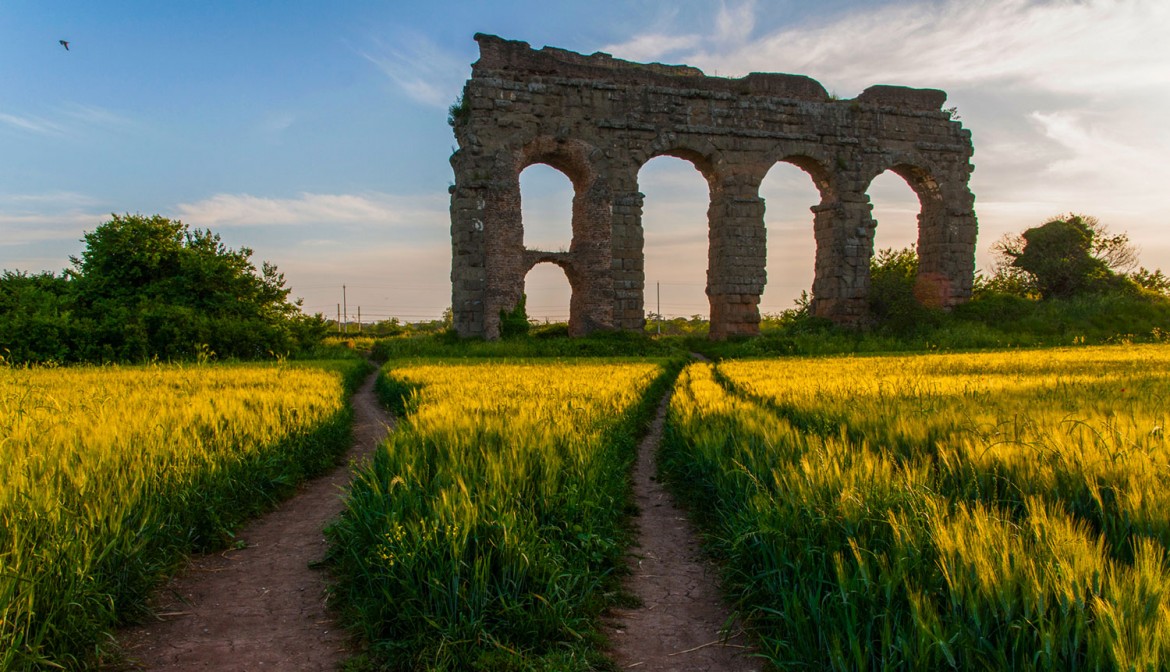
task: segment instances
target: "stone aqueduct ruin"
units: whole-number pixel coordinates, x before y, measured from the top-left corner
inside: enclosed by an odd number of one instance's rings
[[[626,62],[602,53],[586,56],[556,48],[532,49],[525,43],[476,34],[481,54],[451,120],[460,147],[451,158],[456,180],[451,190],[453,314],[455,330],[462,336],[498,337],[501,310],[510,311],[522,297],[526,274],[537,264],[548,261],[564,269],[571,288],[569,332],[575,336],[605,329],[640,330],[645,325],[642,208],[637,178],[640,167],[655,156],[668,155],[691,161],[709,183],[709,255],[707,280],[712,338],[758,333],[758,305],[766,280],[765,206],[757,191],[768,170],[777,162],[789,162],[809,173],[822,201],[813,207],[816,254],[811,306],[813,313],[847,325],[865,322],[875,226],[867,190],[874,177],[889,169],[904,178],[918,196],[919,300],[948,308],[971,297],[977,225],[968,183],[973,151],[968,131],[941,109],[946,94],[936,90],[874,85],[852,100],[835,100],[813,79],[795,75],[754,73],[740,79],[708,77],[694,67]],[[529,250],[524,245],[519,176],[526,167],[540,163],[562,171],[573,184],[572,239],[567,251]]]

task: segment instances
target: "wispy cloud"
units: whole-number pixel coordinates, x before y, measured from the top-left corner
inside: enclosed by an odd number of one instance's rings
[[[1170,43],[1161,36],[1170,19],[1170,4],[1157,0],[994,0],[976,3],[954,0],[938,2],[891,3],[879,8],[868,7],[822,24],[793,26],[726,48],[726,30],[722,25],[740,25],[751,22],[717,20],[715,33],[690,57],[694,65],[713,68],[721,72],[775,71],[796,72],[824,78],[826,86],[859,91],[870,84],[892,82],[918,86],[961,86],[992,81],[1037,87],[1056,92],[1093,95],[1097,92],[1160,86],[1170,83]]]
[[[622,59],[643,62],[662,60],[669,55],[697,48],[701,43],[703,38],[697,34],[675,35],[654,33],[638,35],[625,42],[602,46],[601,51],[613,54]]]
[[[6,125],[17,130],[44,136],[61,137],[81,137],[96,131],[105,132],[134,130],[138,125],[132,118],[98,106],[69,103],[38,115],[0,113],[0,125]]]
[[[407,197],[380,193],[362,194],[319,194],[305,193],[295,198],[278,198],[260,197],[247,194],[219,194],[197,202],[179,204],[176,208],[177,217],[190,225],[215,229],[239,226],[281,226],[310,224],[371,225],[427,225],[448,219],[447,200],[445,195],[428,195],[417,197]]]
[[[732,44],[741,43],[749,38],[754,29],[756,0],[748,0],[729,7],[726,2],[721,2],[719,11],[716,15],[714,40],[718,43],[725,44]]]
[[[401,35],[391,43],[378,40],[370,49],[360,52],[361,56],[373,64],[410,98],[429,106],[446,109],[457,96],[469,74],[466,59],[442,48],[422,35]]]
[[[66,135],[66,127],[59,123],[35,116],[25,116],[9,114],[0,112],[0,124],[6,125],[17,130],[41,135],[56,136]]]
[[[279,135],[291,127],[296,121],[296,117],[292,112],[283,111],[271,113],[264,117],[259,125],[260,131],[268,135]]]
[[[0,238],[0,247],[14,248],[34,244],[79,239],[84,231],[92,230],[108,217],[108,212],[103,212],[102,202],[86,195],[72,192],[51,192],[36,194],[0,194],[0,229],[5,233]]]
[[[860,5],[854,9],[761,30],[762,8],[751,2],[715,7],[707,31],[653,29],[610,48],[616,57],[636,59],[655,49],[711,73],[742,75],[752,71],[791,72],[814,76],[829,89],[851,97],[870,85],[882,83],[947,89],[975,137],[977,169],[972,180],[985,241],[995,240],[1002,231],[1024,229],[1057,212],[1071,209],[1101,216],[1120,229],[1141,230],[1164,209],[1161,193],[1149,186],[1170,180],[1170,170],[1165,161],[1170,145],[1160,110],[1170,107],[1170,43],[1162,34],[1170,21],[1170,4],[1159,0],[923,0]],[[875,191],[875,203],[906,209]]]

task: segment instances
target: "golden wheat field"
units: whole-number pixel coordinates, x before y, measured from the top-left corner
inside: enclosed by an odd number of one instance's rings
[[[257,366],[175,366],[0,369],[0,612],[0,670],[81,665],[104,631],[141,609],[147,590],[188,551],[221,545],[236,523],[265,507],[302,478],[331,464],[348,442],[348,411],[341,373],[307,367]]]
[[[330,532],[340,581],[338,594],[355,617],[356,625],[391,669],[533,669],[586,670],[600,659],[593,632],[599,612],[614,599],[614,579],[628,542],[629,475],[637,434],[668,383],[662,364],[634,361],[547,360],[478,362],[430,361],[391,363],[381,387],[392,403],[405,396],[400,424],[372,465],[357,476],[344,517]]]
[[[681,375],[672,404],[664,463],[683,496],[721,504],[709,522],[714,548],[728,563],[731,588],[779,669],[1161,669],[1170,664],[1170,575],[1165,551],[1170,540],[1170,451],[1163,429],[1170,413],[1170,349],[1159,345],[998,353],[745,361],[692,365]]]

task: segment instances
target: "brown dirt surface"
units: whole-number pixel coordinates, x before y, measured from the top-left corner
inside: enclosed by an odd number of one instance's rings
[[[684,512],[677,507],[656,477],[656,455],[670,398],[669,393],[661,404],[649,432],[640,444],[638,460],[633,475],[635,499],[639,512],[635,519],[638,538],[629,560],[631,573],[626,582],[626,589],[640,599],[640,608],[610,610],[606,631],[611,644],[611,657],[620,669],[699,672],[754,671],[763,670],[763,662],[750,656],[752,650],[738,626],[730,622],[730,614],[721,599],[716,583],[717,570],[701,555],[698,539]]]
[[[342,493],[353,475],[352,463],[367,459],[393,426],[393,420],[378,404],[372,389],[376,374],[371,374],[351,399],[354,410],[354,444],[346,456],[349,463],[303,485],[299,492],[273,511],[247,525],[236,535],[245,548],[192,558],[183,573],[162,586],[152,604],[157,620],[116,633],[128,669],[177,671],[200,670],[251,671],[255,670],[306,671],[335,670],[352,652],[349,636],[338,624],[327,603],[328,571],[313,567],[325,557],[327,545],[322,529],[343,511]]]

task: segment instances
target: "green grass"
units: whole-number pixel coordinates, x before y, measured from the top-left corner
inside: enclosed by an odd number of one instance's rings
[[[0,670],[89,669],[112,656],[111,628],[145,616],[148,593],[192,551],[219,549],[231,543],[236,526],[293,492],[298,482],[335,464],[350,442],[351,415],[343,388],[361,377],[364,361],[297,364],[0,369],[0,587]]]
[[[1161,430],[1170,415],[1170,349],[1149,345],[1142,348],[1085,348],[1064,351],[749,361],[687,367],[675,390],[664,441],[661,465],[676,494],[691,504],[704,529],[709,550],[723,562],[725,585],[767,657],[780,670],[975,670],[1164,669],[1170,662],[1170,576],[1165,549],[1170,545],[1170,449]]]
[[[565,360],[465,362],[424,360],[389,364],[383,395],[407,395],[397,406],[407,412],[393,435],[352,487],[344,517],[330,529],[331,557],[339,578],[337,593],[349,621],[369,646],[368,666],[377,669],[458,670],[603,670],[610,664],[601,656],[597,617],[619,597],[617,577],[629,539],[629,477],[638,435],[677,367],[630,361]]]
[[[566,333],[559,330],[542,331],[534,330],[532,334],[493,341],[478,339],[462,339],[449,332],[437,335],[396,337],[376,340],[370,355],[379,362],[394,359],[426,357],[483,359],[498,358],[575,357],[669,357],[684,354],[677,339],[657,340],[645,335],[631,332],[601,332],[578,338],[569,338]]]

